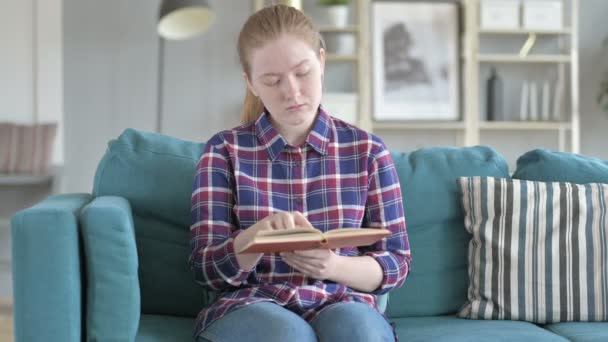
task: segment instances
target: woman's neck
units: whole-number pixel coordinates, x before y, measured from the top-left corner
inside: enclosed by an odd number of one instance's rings
[[[286,140],[288,144],[295,147],[300,146],[304,144],[307,138],[310,131],[311,127],[305,127],[301,129],[299,127],[297,128],[289,127],[291,128],[286,129],[283,127],[276,127],[277,130],[282,137]]]
[[[309,123],[303,123],[299,125],[295,126],[285,126],[280,124],[271,118],[273,117],[270,115],[270,120],[272,125],[278,132],[286,141],[290,145],[295,147],[300,146],[304,144],[314,124],[316,117]]]

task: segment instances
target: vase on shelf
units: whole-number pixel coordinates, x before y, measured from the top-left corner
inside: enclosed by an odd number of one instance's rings
[[[343,28],[348,27],[350,10],[349,9],[349,0],[319,0],[319,4],[321,8],[321,13],[323,17],[323,24],[338,28]]]
[[[506,119],[504,115],[503,106],[503,96],[504,98],[503,89],[503,84],[502,80],[497,71],[495,67],[492,67],[490,71],[490,75],[486,81],[486,107],[487,121],[503,121]]]
[[[350,15],[350,8],[348,0],[320,0],[319,3],[320,7],[319,18],[319,23],[324,26],[327,26],[333,29],[343,29],[349,27]],[[352,33],[346,32],[326,32],[323,34],[328,53],[334,54],[347,55],[355,53],[355,37]]]

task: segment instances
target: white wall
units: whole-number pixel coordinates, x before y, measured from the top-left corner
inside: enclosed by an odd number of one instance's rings
[[[62,124],[63,117],[62,44],[62,0],[2,0],[0,4],[0,69],[0,121],[23,123],[33,123],[37,111],[39,119],[43,122],[60,122],[57,141],[54,149],[53,160],[54,164],[63,164],[63,153]]]
[[[127,127],[153,131],[155,126],[159,46],[156,24],[160,1],[138,0],[65,0],[64,13],[64,64],[66,123],[66,167],[64,189],[69,192],[91,192],[96,167],[106,148],[108,141],[115,138]],[[240,104],[244,93],[244,84],[240,75],[235,49],[236,38],[241,25],[250,11],[249,0],[212,1],[217,19],[208,32],[194,39],[185,41],[167,41],[165,45],[163,120],[163,133],[189,140],[205,140],[214,132],[238,124]]]

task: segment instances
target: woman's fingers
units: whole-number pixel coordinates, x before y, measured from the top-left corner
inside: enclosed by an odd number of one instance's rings
[[[308,227],[313,228],[313,226],[312,225],[302,213],[295,211],[297,212],[292,212],[293,217],[295,226],[302,227]]]
[[[297,227],[313,227],[310,223],[302,213],[298,212],[281,212],[270,216],[268,222],[271,228],[275,230],[287,229],[291,229]]]

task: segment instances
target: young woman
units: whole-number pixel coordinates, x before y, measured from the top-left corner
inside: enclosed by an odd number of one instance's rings
[[[220,291],[218,298],[201,312],[197,320],[196,337],[201,341],[391,341],[395,339],[393,328],[377,308],[377,296],[403,284],[409,269],[410,255],[398,178],[388,150],[380,139],[329,115],[320,104],[325,58],[321,35],[307,16],[292,7],[277,5],[259,10],[245,22],[238,40],[238,51],[247,88],[242,115],[243,125],[214,135],[208,142],[197,167],[192,198],[191,254],[190,263],[197,280],[211,289]],[[392,234],[372,246],[364,248],[321,249],[273,254],[235,254],[258,231],[298,227],[313,227],[322,231],[342,228],[373,227],[390,229]]]

